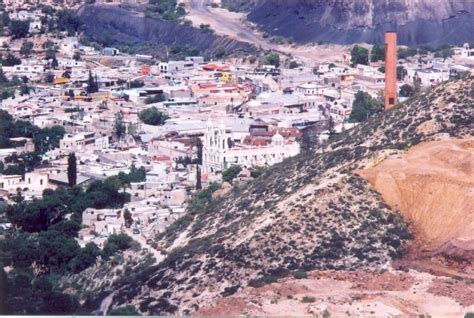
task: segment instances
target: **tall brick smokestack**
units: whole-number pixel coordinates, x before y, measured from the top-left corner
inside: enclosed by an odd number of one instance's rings
[[[397,32],[386,32],[385,35],[385,109],[389,109],[397,104]]]

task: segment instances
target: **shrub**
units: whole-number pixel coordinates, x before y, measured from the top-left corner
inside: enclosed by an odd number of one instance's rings
[[[139,117],[144,123],[148,125],[157,126],[164,125],[166,121],[169,117],[164,113],[159,111],[156,107],[151,107],[139,113]]]
[[[302,303],[314,303],[316,301],[315,297],[311,296],[304,296],[301,300]]]
[[[296,279],[306,279],[307,277],[307,273],[304,271],[296,271],[292,273],[293,277]]]

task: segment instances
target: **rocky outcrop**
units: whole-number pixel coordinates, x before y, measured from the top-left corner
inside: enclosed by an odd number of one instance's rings
[[[461,44],[474,41],[474,2],[469,0],[319,0],[262,0],[258,1],[226,0],[225,3],[232,8],[241,8],[249,10],[248,19],[258,24],[262,29],[271,34],[288,37],[298,42],[314,42],[319,41],[344,44],[360,42],[366,42],[370,43],[383,42],[383,35],[385,30],[397,30],[400,43],[406,45],[435,44]]]
[[[249,44],[222,37],[193,27],[180,24],[176,22],[147,18],[138,13],[118,7],[95,5],[86,5],[79,12],[80,17],[84,23],[84,40],[97,42],[107,46],[115,46],[132,53],[137,53],[157,55],[164,57],[168,54],[175,55],[181,53],[185,55],[191,51],[210,56],[221,55],[227,55],[242,52],[252,52],[256,49]]]

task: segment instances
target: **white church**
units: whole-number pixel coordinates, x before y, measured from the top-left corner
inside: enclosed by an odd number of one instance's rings
[[[233,165],[238,165],[244,168],[260,166],[264,167],[278,163],[289,157],[299,154],[300,150],[300,145],[295,141],[289,140],[285,140],[283,136],[277,133],[272,137],[270,144],[261,146],[254,146],[242,144],[234,144],[230,142],[231,138],[231,134],[227,133],[225,125],[222,121],[218,127],[214,127],[209,119],[208,121],[203,144],[203,172],[219,172],[224,170]]]

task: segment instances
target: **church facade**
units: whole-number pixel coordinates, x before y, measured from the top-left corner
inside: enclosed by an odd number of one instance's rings
[[[259,166],[263,167],[272,165],[280,162],[289,157],[297,155],[300,151],[300,146],[297,142],[290,140],[285,140],[282,135],[276,133],[272,138],[270,144],[259,146],[240,144],[234,144],[223,123],[220,123],[218,127],[213,127],[212,123],[208,121],[203,144],[203,172],[221,172],[233,165],[238,165],[244,168],[247,168]]]

